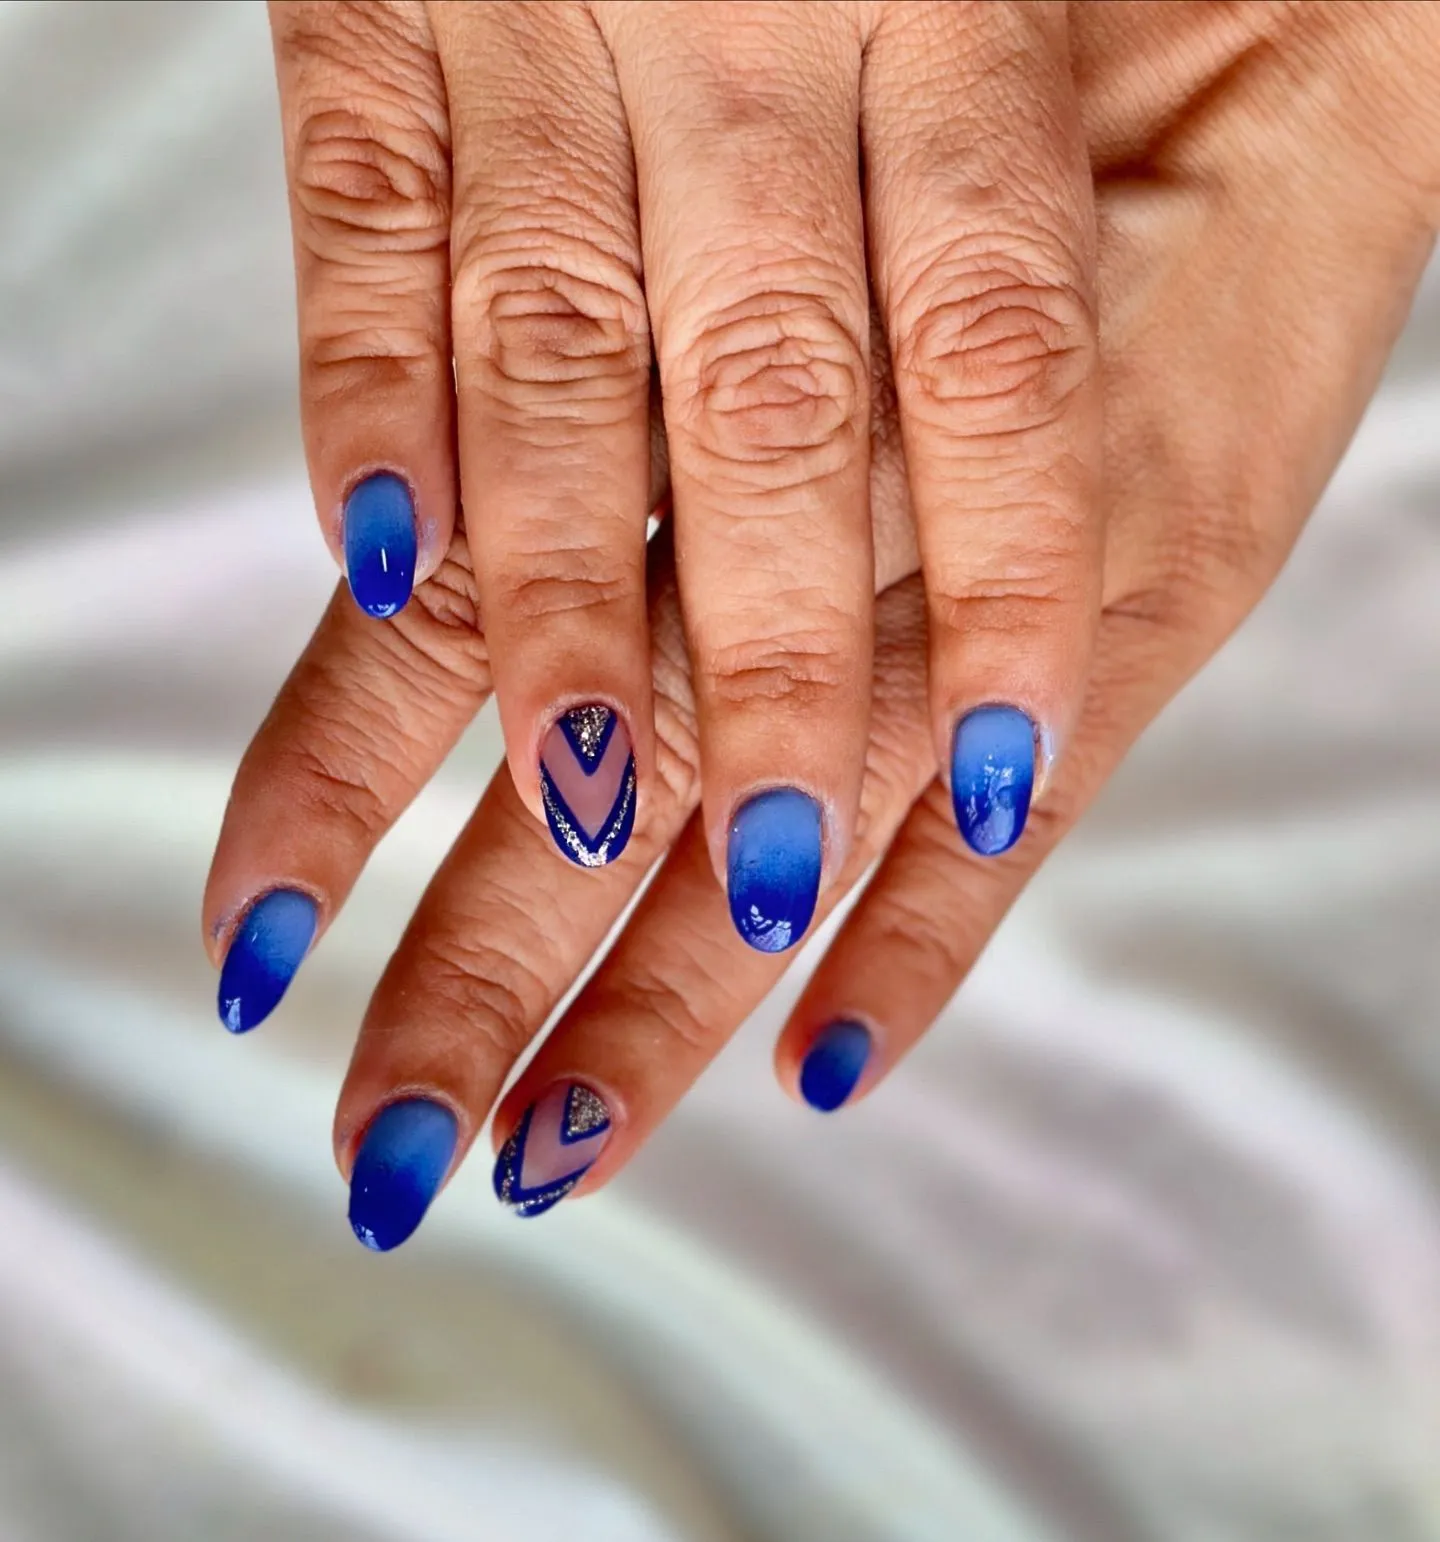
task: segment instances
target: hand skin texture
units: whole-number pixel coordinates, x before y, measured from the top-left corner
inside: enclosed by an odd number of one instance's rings
[[[869,743],[855,841],[821,913],[879,857],[878,869],[791,1015],[776,1050],[779,1081],[823,1106],[867,1094],[934,1020],[1041,859],[1074,823],[1144,727],[1245,616],[1274,577],[1354,429],[1402,323],[1440,222],[1440,7],[1417,5],[1082,6],[1069,17],[1073,65],[1096,192],[1107,531],[1102,608],[1083,703],[1066,752],[1021,844],[999,859],[977,858],[957,838],[931,727],[926,680],[926,603],[916,566],[901,438],[882,351],[875,350],[869,482],[879,589]],[[591,1191],[619,1170],[783,971],[784,961],[747,948],[730,927],[699,814],[698,711],[668,541],[651,547],[650,626],[656,745],[648,816],[621,862],[592,874],[547,859],[548,838],[502,771],[426,893],[373,998],[338,1102],[336,1158],[347,1177],[379,1111],[398,1102],[438,1105],[455,1116],[453,1146],[402,1173],[408,1227],[478,1134],[512,1068],[657,860],[658,871],[620,937],[494,1113],[498,1191],[522,1213],[536,1214],[577,1186]],[[339,592],[241,765],[204,901],[206,940],[218,964],[257,897],[284,888],[311,896],[322,934],[376,842],[430,775],[491,690],[467,543],[457,535],[434,574],[390,625],[375,626]]]
[[[1067,11],[1054,0],[675,3],[653,0],[337,5],[293,0],[271,6],[286,139],[298,276],[305,434],[321,522],[371,615],[393,616],[416,566],[425,579],[446,552],[460,499],[511,771],[523,799],[572,860],[598,867],[624,849],[620,829],[604,844],[557,784],[581,791],[558,719],[585,705],[619,717],[618,771],[631,747],[643,828],[656,774],[644,571],[652,362],[668,436],[677,578],[694,676],[707,835],[717,875],[805,873],[781,930],[746,928],[746,894],[733,894],[741,934],[767,950],[799,941],[819,887],[844,867],[858,806],[870,707],[874,579],[868,487],[872,299],[891,374],[929,603],[930,694],[936,749],[947,757],[956,725],[978,706],[1004,703],[1019,723],[1027,778],[1075,721],[1098,617],[1103,541],[1092,186],[1069,63]],[[767,791],[771,817],[740,816]]]

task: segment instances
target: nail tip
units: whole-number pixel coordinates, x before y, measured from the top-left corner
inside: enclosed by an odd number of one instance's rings
[[[388,1252],[408,1240],[422,1223],[449,1168],[457,1141],[458,1123],[451,1109],[428,1098],[409,1098],[388,1105],[377,1113],[361,1141],[352,1171],[348,1220],[358,1240],[371,1251]]]
[[[1034,786],[1037,729],[1032,719],[1019,708],[1000,704],[978,707],[957,721],[953,736],[951,760],[951,796],[956,825],[965,844],[979,857],[999,857],[1016,845],[1025,831]]]
[[[846,1103],[860,1082],[873,1047],[871,1032],[862,1024],[850,1020],[842,1020],[829,1025],[816,1036],[801,1065],[799,1089],[805,1102],[818,1112],[829,1113],[836,1111]]]
[[[413,498],[407,484],[392,472],[380,472],[364,479],[351,492],[344,503],[343,530],[346,572],[353,599],[363,613],[377,620],[390,620],[406,606],[412,593],[418,549]]]
[[[586,868],[605,868],[622,855],[633,834],[637,796],[636,766],[630,734],[621,717],[605,704],[594,703],[568,710],[553,723],[542,741],[539,769],[542,807],[553,843],[572,864]]]
[[[260,896],[247,910],[236,929],[221,968],[217,1002],[221,1024],[233,1035],[245,1034],[266,1020],[281,1003],[308,953],[317,926],[318,906],[310,896],[295,890],[277,889]]]
[[[731,919],[742,940],[759,952],[782,953],[800,942],[812,922],[817,905],[823,858],[823,819],[818,801],[800,789],[781,787],[759,793],[742,805],[732,820],[727,851],[727,887]]]
[[[609,1109],[602,1097],[583,1083],[558,1083],[530,1104],[497,1156],[491,1179],[496,1198],[505,1209],[523,1219],[535,1218],[553,1208],[579,1184],[601,1155],[613,1127]]]

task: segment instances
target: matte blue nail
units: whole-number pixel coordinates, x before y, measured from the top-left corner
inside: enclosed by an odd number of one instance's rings
[[[434,1101],[416,1098],[390,1104],[379,1113],[368,1128],[356,1157],[351,1178],[349,1221],[359,1241],[376,1252],[388,1251],[406,1241],[420,1225],[451,1163],[457,1139],[457,1121],[451,1110]]]
[[[799,941],[812,919],[818,894],[822,863],[822,818],[818,802],[798,789],[780,788],[764,792],[745,802],[733,819],[728,842],[728,895],[732,919],[743,940],[758,950],[770,953],[781,952]]]
[[[353,489],[346,501],[344,512],[344,545],[348,580],[355,602],[370,616],[383,619],[394,615],[408,602],[413,586],[417,549],[414,505],[410,491],[404,480],[388,472],[366,478]]]
[[[254,1028],[276,1008],[304,959],[314,935],[317,917],[317,903],[304,893],[280,889],[267,894],[253,904],[235,932],[221,970],[218,997],[219,1017],[230,1032],[238,1034]]]
[[[1023,832],[1030,804],[1035,770],[1035,727],[1028,715],[1014,707],[993,704],[970,711],[956,726],[952,748],[951,785],[956,822],[964,839],[979,855],[998,855],[1013,846]]]
[[[871,1050],[871,1036],[867,1028],[858,1022],[841,1020],[830,1024],[815,1039],[802,1064],[799,1083],[802,1096],[811,1107],[824,1112],[834,1111],[846,1101],[860,1079]]]

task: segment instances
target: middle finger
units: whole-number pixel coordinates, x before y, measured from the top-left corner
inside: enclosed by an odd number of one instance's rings
[[[858,88],[862,42],[854,10],[838,5],[612,3],[594,8],[614,59],[635,149],[648,301],[665,402],[682,604],[695,668],[707,837],[714,867],[727,881],[732,919],[751,946],[774,953],[797,943],[811,921],[823,877],[843,868],[858,805],[868,721],[873,619],[873,564],[868,506],[868,307],[858,175]]]

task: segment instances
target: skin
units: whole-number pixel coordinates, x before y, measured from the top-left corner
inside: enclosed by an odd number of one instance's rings
[[[1101,607],[1093,661],[1070,745],[1025,843],[995,862],[973,858],[956,837],[935,753],[926,679],[926,601],[914,569],[906,452],[883,362],[875,369],[869,483],[880,581],[870,733],[856,837],[829,903],[879,857],[881,865],[793,1011],[777,1047],[777,1075],[793,1091],[799,1060],[821,1026],[839,1016],[869,1022],[878,1041],[857,1095],[868,1093],[930,1025],[1042,858],[1072,826],[1148,722],[1227,637],[1273,580],[1368,402],[1440,226],[1440,7],[1407,5],[1083,6],[1072,17],[1073,63],[1097,198],[1107,528]],[[582,1188],[595,1189],[620,1169],[782,972],[783,962],[751,952],[729,931],[700,813],[701,718],[669,552],[652,550],[650,621],[657,752],[651,810],[634,859],[591,875],[547,861],[544,836],[508,776],[498,775],[429,889],[376,990],[340,1099],[334,1136],[342,1173],[374,1112],[397,1096],[419,1093],[449,1104],[461,1122],[457,1163],[493,1109],[497,1147],[527,1104],[558,1078],[589,1082],[609,1101],[616,1131]],[[206,938],[217,963],[245,903],[281,884],[314,893],[328,922],[378,839],[433,770],[490,690],[490,659],[474,625],[477,595],[463,538],[394,626],[372,626],[338,595],[242,763],[206,892]],[[623,933],[497,1110],[494,1103],[510,1068],[598,947],[652,863],[665,859]]]
[[[764,787],[796,786],[823,810],[826,873],[838,874],[852,843],[868,727],[875,577],[868,492],[870,351],[888,348],[929,608],[930,704],[939,753],[967,709],[995,701],[1023,708],[1052,744],[1065,737],[1078,707],[1098,613],[1103,541],[1092,192],[1069,61],[1068,13],[1053,0],[678,4],[663,0],[348,6],[292,0],[271,5],[296,237],[305,433],[321,521],[338,554],[342,498],[362,468],[390,467],[417,488],[427,576],[447,549],[460,497],[511,770],[524,802],[540,818],[539,745],[559,711],[589,701],[616,707],[634,736],[644,822],[656,775],[645,595],[645,537],[651,367],[656,370],[668,440],[681,611],[694,670],[707,840],[719,874],[734,811]]]

